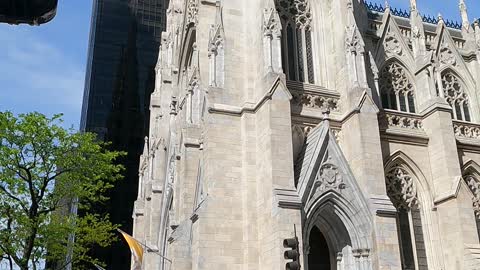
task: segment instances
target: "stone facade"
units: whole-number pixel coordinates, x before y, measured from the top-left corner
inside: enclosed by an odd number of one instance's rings
[[[420,16],[415,0],[411,0],[410,13],[369,5],[359,0],[170,0],[167,21],[156,70],[156,88],[151,97],[150,137],[146,139],[139,172],[139,189],[134,211],[134,237],[147,246],[144,257],[143,269],[179,270],[226,269],[232,270],[285,269],[283,240],[297,235],[300,245],[302,269],[360,270],[381,269],[390,270],[411,269],[424,270],[480,269],[479,219],[480,213],[480,110],[478,98],[480,75],[480,25],[468,22],[465,3],[460,0],[462,25]]]

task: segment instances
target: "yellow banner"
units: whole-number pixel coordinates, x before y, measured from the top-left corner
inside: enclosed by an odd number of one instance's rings
[[[119,229],[117,230],[122,234],[129,246],[132,254],[134,258],[133,267],[134,270],[139,269],[141,269],[141,267],[143,259],[143,249],[141,245],[140,245],[138,241],[128,234]]]

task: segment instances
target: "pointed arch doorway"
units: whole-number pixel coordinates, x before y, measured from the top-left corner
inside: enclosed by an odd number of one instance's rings
[[[308,258],[308,269],[313,270],[313,269],[318,270],[331,270],[331,254],[328,245],[327,241],[324,236],[318,228],[318,227],[314,226],[310,233],[309,245]]]
[[[354,224],[362,224],[359,222],[352,222],[350,218],[354,216],[354,212],[343,211],[341,205],[341,199],[332,193],[324,197],[325,201],[319,204],[307,219],[305,225],[304,243],[305,247],[305,270],[372,270],[371,263],[369,259],[369,246],[366,240],[366,232],[361,232],[361,226]]]

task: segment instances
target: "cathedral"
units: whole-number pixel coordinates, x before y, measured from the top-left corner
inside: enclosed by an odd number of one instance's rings
[[[480,270],[480,102],[480,24],[469,20],[465,0],[459,0],[460,23],[423,15],[413,0],[408,11],[357,0],[169,0],[166,30],[163,34],[156,70],[155,89],[151,96],[149,133],[140,161],[138,198],[133,209],[134,237],[145,246],[142,269],[149,270],[378,270]]]

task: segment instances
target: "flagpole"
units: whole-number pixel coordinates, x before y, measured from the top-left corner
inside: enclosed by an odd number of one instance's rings
[[[133,239],[139,244],[145,248],[146,248],[146,250],[153,253],[169,262],[171,264],[172,264],[172,260],[171,260],[166,257],[162,255],[157,251],[153,251],[155,250],[145,244],[142,243],[133,237],[131,235],[132,239]],[[123,234],[124,233],[128,235],[127,233],[120,229],[117,229],[117,231]]]

